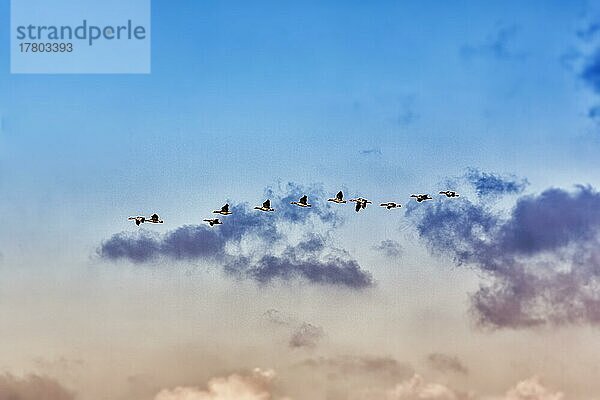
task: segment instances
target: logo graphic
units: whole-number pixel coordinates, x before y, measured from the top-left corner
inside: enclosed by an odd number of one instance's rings
[[[11,0],[11,73],[150,73],[151,55],[150,0],[104,0],[100,2],[93,0]]]

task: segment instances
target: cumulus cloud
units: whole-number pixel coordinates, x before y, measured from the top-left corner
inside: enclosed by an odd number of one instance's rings
[[[432,353],[427,356],[427,360],[430,366],[435,369],[442,372],[452,372],[466,375],[468,371],[467,367],[455,356],[441,353]]]
[[[21,378],[8,374],[0,375],[0,399],[15,400],[72,400],[75,398],[74,394],[64,387],[58,382],[48,377],[32,374]]]
[[[513,388],[508,391],[503,399],[504,400],[564,400],[564,393],[553,391],[545,387],[540,381],[538,377],[534,377],[520,382]]]
[[[420,375],[415,374],[408,380],[398,384],[392,389],[388,391],[385,396],[385,400],[457,400],[466,398],[465,396],[444,385],[437,383],[426,382]]]
[[[290,339],[289,346],[292,348],[312,348],[316,347],[318,343],[324,336],[324,331],[322,327],[313,325],[308,323],[303,323],[294,331]]]
[[[396,259],[402,257],[403,251],[401,244],[394,240],[388,239],[382,241],[378,244],[373,247],[373,249],[379,252],[388,258],[392,259]]]
[[[519,328],[551,324],[600,324],[600,253],[598,249],[600,228],[600,194],[588,186],[579,186],[572,192],[561,189],[548,189],[540,194],[520,197],[507,217],[481,203],[474,203],[465,198],[428,204],[424,207],[409,205],[407,215],[415,220],[419,235],[434,254],[450,256],[455,264],[475,267],[487,277],[486,283],[472,297],[472,309],[478,323],[491,328]]]
[[[398,384],[393,388],[385,392],[383,396],[379,395],[376,398],[383,398],[387,400],[473,400],[477,399],[488,400],[564,400],[564,394],[547,388],[540,382],[539,378],[535,377],[521,381],[508,391],[502,396],[480,396],[470,392],[462,392],[443,384],[426,381],[423,377],[418,374],[414,374],[411,378]]]
[[[211,379],[208,383],[206,389],[185,386],[162,390],[155,396],[154,400],[276,400],[274,399],[287,400],[273,395],[273,380],[276,374],[271,370],[267,370],[255,369],[251,374],[247,375],[233,374],[226,377],[219,377]]]
[[[293,244],[287,233],[292,228],[314,227],[319,225],[326,233],[342,221],[326,201],[314,201],[313,207],[305,209],[290,206],[289,202],[307,194],[314,200],[326,198],[325,192],[318,186],[306,187],[290,183],[279,189],[268,188],[266,196],[272,199],[274,207],[282,206],[276,212],[267,214],[251,209],[247,204],[239,204],[231,207],[233,214],[216,229],[203,225],[185,225],[163,234],[159,234],[140,229],[133,233],[127,232],[118,233],[102,243],[97,252],[101,258],[110,261],[125,260],[135,263],[154,263],[163,259],[179,261],[210,261],[222,266],[225,272],[242,279],[251,279],[264,284],[277,280],[303,279],[309,282],[355,288],[363,288],[371,286],[373,282],[370,274],[362,269],[359,264],[344,251],[331,246],[326,236],[310,233],[301,241]],[[239,251],[240,245],[248,237],[256,243],[252,252],[245,254]],[[232,246],[237,251],[227,251]]]

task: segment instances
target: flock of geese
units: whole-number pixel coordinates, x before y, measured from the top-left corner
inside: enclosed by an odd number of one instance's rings
[[[360,197],[347,200],[344,199],[343,191],[339,191],[334,198],[329,198],[327,201],[339,204],[344,204],[348,202],[352,202],[356,203],[354,211],[358,212],[366,208],[368,204],[373,204],[370,200]],[[143,223],[164,223],[155,212],[149,217],[141,216],[129,217],[128,220],[133,220],[137,226]],[[293,201],[289,204],[304,208],[313,207],[308,201],[308,196],[304,195],[297,201]],[[263,212],[273,212],[276,210],[271,207],[271,202],[269,198],[260,205],[253,208]],[[434,199],[428,194],[412,194],[410,197],[415,199],[418,203]],[[233,214],[229,208],[229,204],[225,204],[220,210],[214,210],[213,213],[225,216]],[[392,202],[384,202],[379,205],[389,210],[402,207],[400,203]],[[459,197],[459,194],[454,191],[447,190],[438,192],[440,195],[444,195],[449,198]],[[210,218],[202,220],[212,226],[224,224],[218,218]]]

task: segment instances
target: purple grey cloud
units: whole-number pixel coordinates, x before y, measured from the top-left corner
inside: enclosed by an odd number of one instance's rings
[[[408,205],[407,215],[415,221],[419,235],[434,254],[450,256],[458,265],[469,265],[484,273],[488,280],[471,298],[473,314],[480,325],[493,328],[518,328],[551,324],[600,324],[600,292],[597,288],[600,281],[600,194],[589,186],[578,186],[571,192],[561,189],[549,189],[538,195],[531,195],[520,197],[507,217],[481,203],[474,203],[465,198],[460,198],[455,201],[441,201],[418,206]]]
[[[217,262],[224,267],[224,271],[239,278],[251,279],[264,284],[277,280],[303,279],[312,283],[326,284],[358,289],[373,286],[371,275],[362,269],[358,263],[345,252],[331,247],[326,238],[312,233],[298,243],[291,245],[283,227],[291,225],[311,227],[319,223],[328,231],[343,221],[324,199],[326,195],[319,186],[304,187],[290,183],[285,186],[284,195],[273,189],[266,189],[274,207],[282,206],[276,212],[267,214],[252,209],[244,204],[231,206],[233,214],[225,219],[224,224],[214,228],[203,225],[185,225],[161,235],[142,230],[132,233],[124,232],[116,234],[102,243],[97,252],[100,258],[111,261],[126,260],[135,263],[155,263],[163,259],[183,261],[203,260]],[[259,242],[257,249],[262,249],[250,255],[228,254],[227,244],[238,244],[245,237],[250,237]],[[311,208],[303,209],[291,206],[288,202],[299,199],[302,194],[309,194],[309,201],[316,200]],[[280,253],[275,253],[270,249],[279,245],[285,249]]]

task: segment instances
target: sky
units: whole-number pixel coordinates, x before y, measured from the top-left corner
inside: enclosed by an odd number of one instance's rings
[[[151,74],[10,74],[9,31],[0,29],[0,260],[0,398],[67,400],[284,400],[412,400],[534,400],[599,399],[600,253],[600,162],[600,6],[593,1],[543,2],[406,1],[204,2],[152,2]],[[374,202],[357,213],[353,205],[326,202],[341,189],[347,199],[362,196]],[[126,217],[157,212],[165,223],[136,226]],[[203,222],[228,201],[234,214],[220,217],[224,225],[211,227]],[[288,203],[306,193],[314,207],[301,210]],[[9,1],[0,2],[2,27],[10,23]],[[270,197],[275,212],[266,214],[252,209]],[[434,200],[418,203],[409,197],[412,193],[430,193]],[[437,192],[455,189],[461,197],[448,199]],[[379,208],[383,201],[399,202],[401,209]]]

